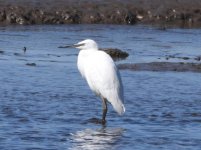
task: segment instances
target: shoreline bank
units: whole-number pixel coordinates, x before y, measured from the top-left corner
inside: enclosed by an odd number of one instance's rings
[[[35,0],[31,2],[28,2],[24,0],[20,0],[16,2],[13,0],[7,0],[6,2],[1,0],[0,3],[0,25],[5,25],[18,24],[23,25],[46,24],[124,24],[133,25],[137,24],[156,25],[160,26],[164,29],[170,26],[190,28],[201,28],[201,2],[198,0],[189,1],[191,0],[173,0],[162,2],[159,0],[147,1],[149,0],[130,0],[132,1],[111,0],[107,1],[93,0],[89,2],[84,0],[74,0],[76,1],[68,0],[47,0],[43,1]]]

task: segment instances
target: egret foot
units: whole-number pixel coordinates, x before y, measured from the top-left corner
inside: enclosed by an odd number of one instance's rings
[[[103,120],[102,118],[102,125],[105,125],[106,124],[106,120]]]
[[[88,120],[88,122],[96,124],[100,124],[105,125],[106,124],[106,120],[96,118],[92,118]]]

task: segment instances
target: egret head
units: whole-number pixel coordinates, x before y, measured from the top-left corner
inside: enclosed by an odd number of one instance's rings
[[[95,41],[90,39],[85,39],[87,40],[84,40],[80,42],[79,42],[76,44],[74,44],[74,48],[75,47],[81,50],[98,50],[98,46],[96,42]]]

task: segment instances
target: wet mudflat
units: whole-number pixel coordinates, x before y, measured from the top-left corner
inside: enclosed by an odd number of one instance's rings
[[[129,53],[129,58],[115,62],[120,65],[125,64],[136,64],[143,63],[150,64],[154,62],[160,63],[180,63],[185,64],[189,63],[200,64],[200,61],[195,59],[201,55],[201,30],[197,29],[173,29],[161,30],[147,26],[123,26],[101,25],[60,25],[58,26],[16,26],[0,27],[0,120],[0,149],[129,149],[137,149],[141,150],[148,149],[191,149],[198,150],[201,146],[201,112],[200,108],[201,104],[201,78],[200,73],[189,71],[184,72],[168,70],[159,70],[156,72],[153,70],[120,70],[125,90],[125,100],[126,112],[124,116],[119,117],[110,106],[107,118],[107,126],[103,126],[95,124],[89,122],[89,119],[101,116],[101,102],[89,89],[86,83],[81,77],[77,70],[76,63],[78,51],[74,49],[59,49],[58,46],[62,45],[71,44],[86,38],[91,38],[95,40],[99,43],[101,48],[118,48]],[[22,52],[25,46],[27,49],[26,53]],[[181,59],[186,57],[190,59]]]
[[[168,71],[185,72],[201,72],[201,64],[196,63],[192,63],[174,62],[152,62],[150,63],[145,63],[129,64],[122,64],[118,65],[118,68],[121,69],[127,69],[135,71],[164,71]]]

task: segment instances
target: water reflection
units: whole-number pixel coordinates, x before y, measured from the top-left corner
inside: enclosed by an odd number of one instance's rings
[[[79,149],[86,150],[95,150],[110,149],[114,148],[114,147],[121,137],[124,129],[120,128],[108,128],[104,127],[100,129],[87,129],[79,131],[75,132],[77,133],[72,134],[73,146],[71,149],[72,150],[81,150]]]

